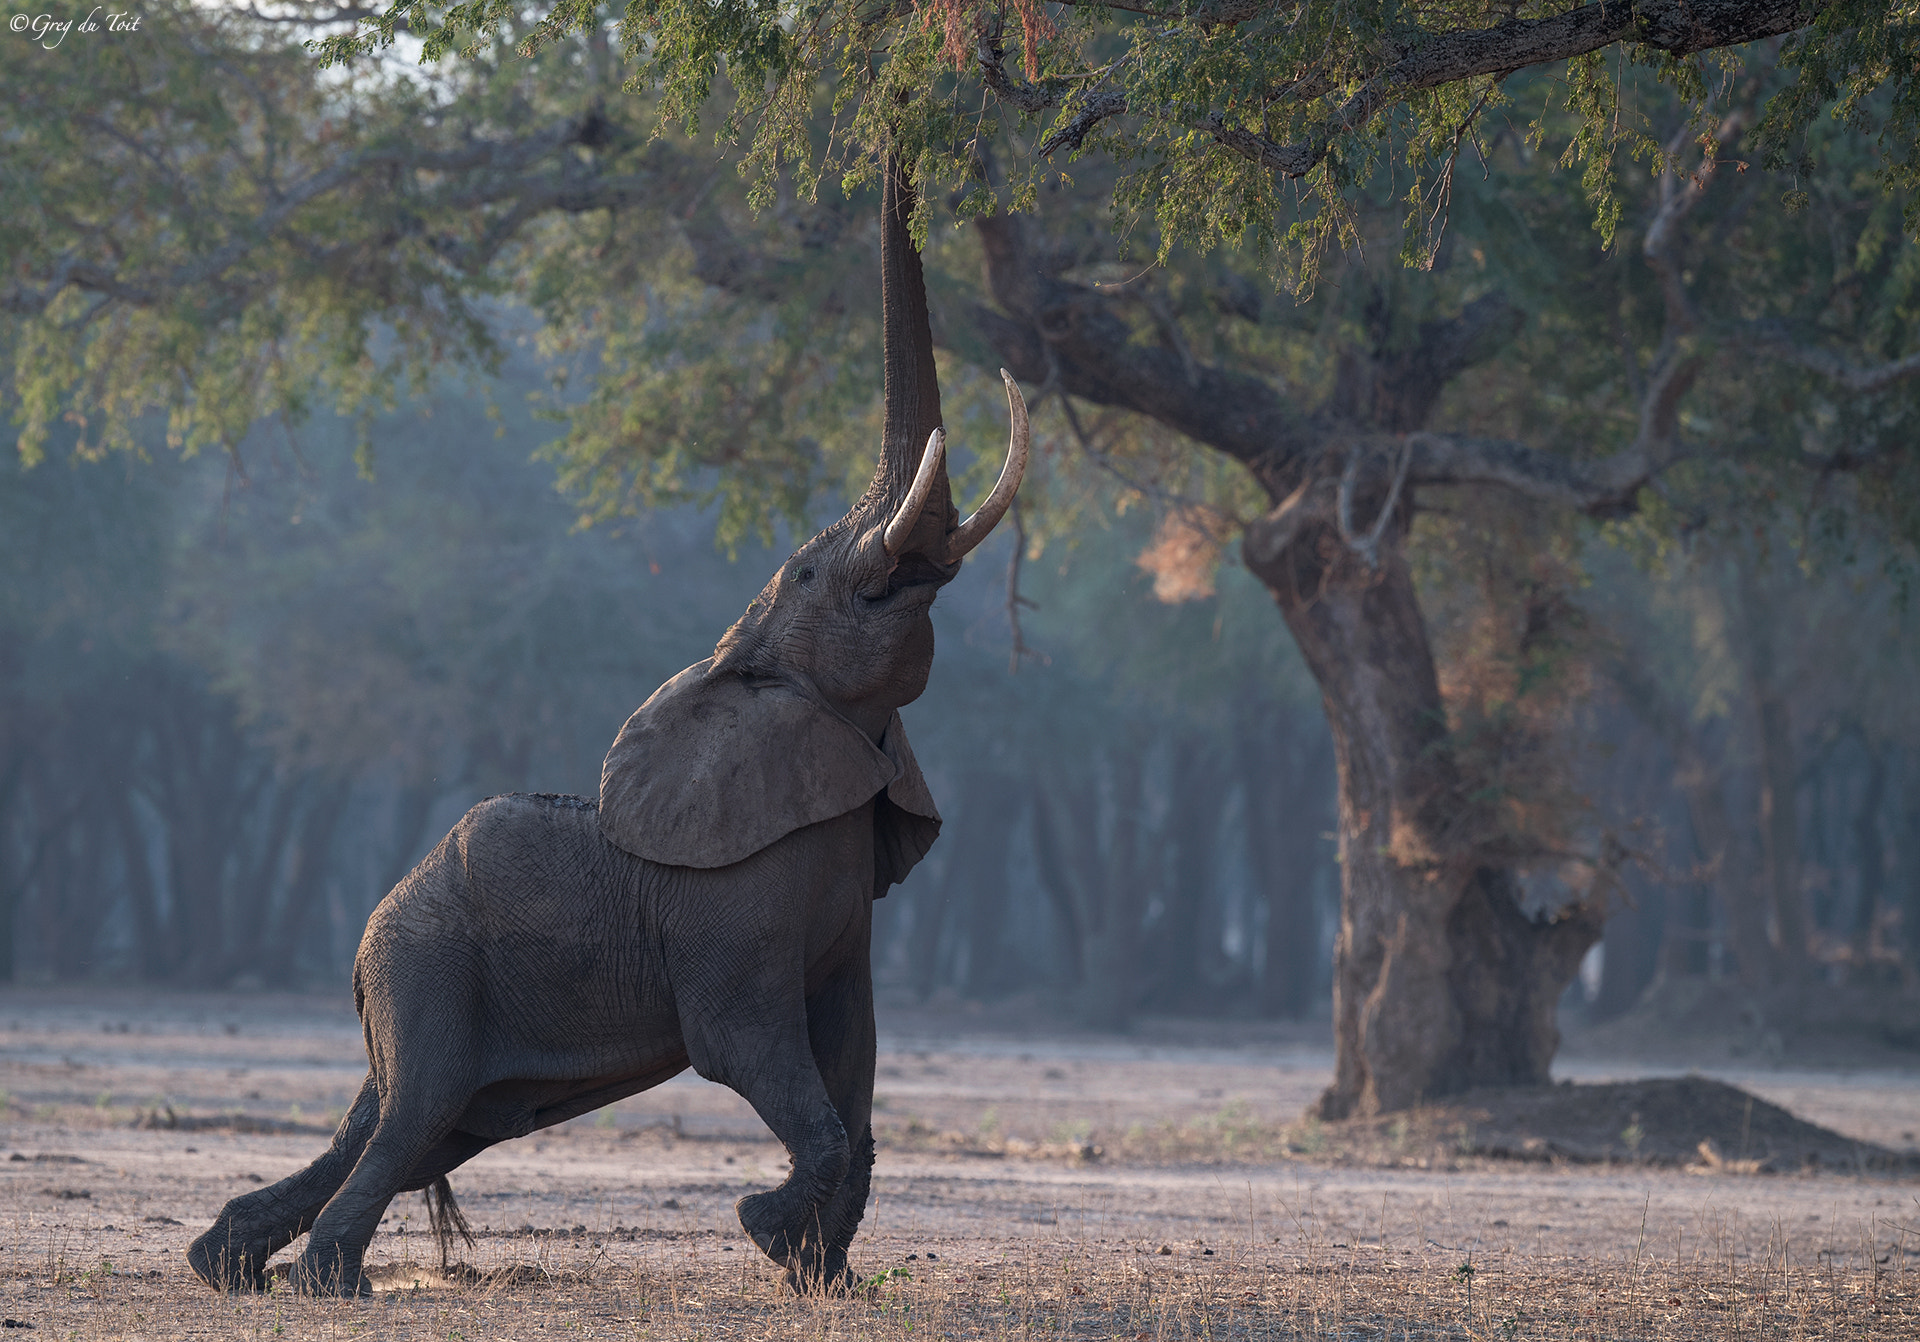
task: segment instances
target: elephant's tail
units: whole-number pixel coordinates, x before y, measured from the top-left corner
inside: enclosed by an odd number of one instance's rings
[[[443,1276],[450,1270],[450,1254],[453,1235],[458,1234],[471,1251],[476,1244],[469,1224],[457,1204],[447,1178],[443,1175],[431,1183],[424,1191],[430,1227],[438,1243]]]

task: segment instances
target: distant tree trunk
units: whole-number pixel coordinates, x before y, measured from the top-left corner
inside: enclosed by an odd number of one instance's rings
[[[1896,849],[1896,861],[1903,878],[1904,894],[1901,910],[1901,927],[1905,953],[1908,987],[1920,986],[1920,760],[1911,752],[1907,752],[1903,794],[1903,822],[1899,828],[1900,840]]]
[[[1061,851],[1061,841],[1055,828],[1060,822],[1047,798],[1048,785],[1044,782],[1033,794],[1029,815],[1039,883],[1060,926],[1063,952],[1062,982],[1077,993],[1085,981],[1085,953],[1087,941],[1079,905],[1078,883],[1066,870],[1067,857]]]
[[[957,836],[965,844],[951,855],[944,884],[949,891],[947,905],[964,909],[969,951],[964,991],[976,999],[989,998],[1007,990],[1015,982],[1007,956],[1007,841],[1019,817],[1020,795],[1001,775],[978,776],[964,790],[964,830]]]
[[[15,975],[17,919],[24,882],[18,870],[17,850],[18,840],[17,807],[21,805],[26,792],[21,783],[26,771],[28,752],[23,743],[7,751],[3,770],[0,774],[0,983],[12,982]],[[10,706],[8,712],[19,711]]]
[[[1750,565],[1741,565],[1737,582],[1739,625],[1744,637],[1748,679],[1758,725],[1759,785],[1758,817],[1765,888],[1773,922],[1774,976],[1798,983],[1810,973],[1811,940],[1801,876],[1797,805],[1798,775],[1788,702],[1776,674],[1770,605],[1756,584]]]
[[[1218,939],[1211,958],[1203,941],[1210,908],[1218,898],[1216,844],[1228,774],[1192,734],[1183,734],[1174,746],[1170,777],[1170,800],[1164,838],[1173,848],[1164,883],[1164,912],[1147,949],[1147,986],[1154,1009],[1187,1011],[1210,1007],[1208,971],[1218,967]]]
[[[1774,984],[1778,961],[1766,927],[1766,900],[1762,897],[1753,844],[1731,824],[1725,793],[1725,768],[1717,764],[1686,711],[1663,693],[1655,680],[1640,667],[1622,662],[1608,670],[1632,711],[1668,744],[1676,761],[1673,781],[1685,801],[1697,855],[1695,878],[1705,887],[1717,891],[1740,981],[1752,991],[1761,991]],[[1684,947],[1676,947],[1666,954],[1669,965],[1684,953]]]
[[[1633,905],[1615,912],[1606,923],[1601,944],[1604,948],[1603,970],[1598,993],[1589,1005],[1589,1019],[1596,1021],[1612,1019],[1631,1009],[1660,970],[1663,929],[1678,918],[1680,891],[1669,888],[1641,889]]]
[[[134,809],[130,790],[123,786],[106,788],[105,805],[118,840],[123,859],[131,917],[136,939],[136,958],[139,975],[151,982],[165,977],[163,920],[146,837]]]
[[[1852,961],[1855,967],[1863,970],[1868,964],[1885,881],[1885,854],[1880,831],[1880,812],[1885,800],[1888,773],[1886,751],[1866,743],[1867,771],[1860,801],[1853,822],[1855,855],[1859,872],[1857,898],[1853,914],[1851,934]]]
[[[1808,972],[1811,939],[1801,878],[1798,817],[1796,811],[1797,773],[1788,706],[1783,696],[1769,691],[1759,697],[1755,706],[1759,720],[1761,755],[1759,806],[1759,823],[1767,890],[1776,933],[1777,961],[1790,978],[1803,978]]]
[[[1238,772],[1246,794],[1245,838],[1250,864],[1264,894],[1267,912],[1259,1009],[1263,1016],[1302,1017],[1310,1012],[1320,978],[1321,930],[1316,888],[1322,871],[1323,834],[1334,828],[1335,767],[1329,737],[1289,718],[1273,718],[1256,731],[1242,732],[1237,739]]]
[[[399,786],[394,809],[392,843],[375,898],[381,898],[402,880],[425,854],[424,841],[433,806],[439,795],[437,790],[426,784],[412,783]]]
[[[1664,979],[1703,974],[1709,969],[1707,940],[1711,930],[1710,888],[1706,882],[1690,874],[1668,885],[1659,956],[1658,975]]]
[[[944,879],[935,887],[916,892],[906,951],[908,975],[922,1001],[931,995],[937,985],[939,943],[948,908],[947,883]]]
[[[1120,739],[1095,756],[1096,777],[1054,771],[1041,785],[1036,803],[1035,838],[1041,878],[1070,909],[1080,937],[1079,954],[1081,969],[1078,1014],[1081,1024],[1093,1029],[1122,1030],[1128,1026],[1141,994],[1140,928],[1151,881],[1142,841],[1146,767],[1140,742]],[[1108,825],[1102,826],[1101,772],[1106,776]]]
[[[1101,885],[1089,890],[1089,938],[1086,955],[1087,974],[1082,986],[1081,1023],[1094,1028],[1118,1030],[1128,1027],[1140,990],[1139,938],[1147,891],[1141,855],[1144,801],[1144,763],[1138,750],[1122,748],[1109,752],[1113,812],[1110,832],[1104,845],[1108,861],[1096,868]],[[1086,849],[1089,858],[1101,850],[1098,840]]]
[[[275,943],[277,888],[298,808],[310,791],[307,780],[279,777],[268,783],[264,820],[250,854],[236,852],[233,858],[234,876],[223,892],[227,943],[220,965],[210,976],[223,984],[245,973],[269,982],[273,974],[263,960]],[[257,814],[261,809],[261,798],[254,798],[248,809]],[[234,838],[244,838],[244,830],[236,827]]]
[[[268,984],[279,986],[293,981],[298,955],[324,910],[321,894],[334,840],[351,794],[350,782],[335,778],[317,781],[311,789],[312,798],[298,829],[280,917],[271,925],[272,933],[260,942],[246,964]],[[264,904],[268,892],[254,892]]]

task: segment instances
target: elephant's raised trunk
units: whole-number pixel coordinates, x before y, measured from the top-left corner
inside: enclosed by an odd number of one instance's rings
[[[945,464],[940,398],[922,265],[908,228],[917,197],[906,164],[890,154],[884,164],[882,247],[884,422],[881,459],[863,505],[889,508],[884,545],[891,556],[917,552],[938,564],[955,564],[982,541],[1009,509],[1025,470],[1029,437],[1025,405],[1016,384],[1003,368],[1012,425],[1007,461],[987,501],[963,523],[953,506]]]
[[[922,265],[908,228],[917,197],[906,163],[891,154],[884,163],[881,244],[883,328],[884,407],[882,450],[879,464],[864,503],[896,514],[912,493],[933,446],[930,439],[943,422]],[[934,460],[918,509],[901,533],[890,524],[888,549],[894,553],[917,552],[939,562],[945,560],[945,538],[956,522],[944,461]]]

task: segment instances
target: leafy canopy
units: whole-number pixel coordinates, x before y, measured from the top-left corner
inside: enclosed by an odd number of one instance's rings
[[[1906,231],[1920,233],[1920,13],[1911,0],[1642,0],[1630,5],[1454,0],[1416,4],[1223,0],[630,0],[615,24],[632,71],[629,91],[659,91],[661,115],[693,129],[724,79],[737,95],[717,132],[722,141],[743,140],[743,166],[767,200],[784,165],[810,184],[826,169],[864,180],[883,148],[913,157],[923,180],[963,187],[962,217],[997,203],[978,168],[982,142],[1002,137],[1017,159],[997,202],[1021,207],[1075,156],[1098,150],[1130,166],[1110,195],[1123,223],[1154,221],[1162,259],[1175,244],[1247,243],[1309,275],[1326,245],[1355,240],[1350,199],[1388,167],[1403,185],[1410,260],[1431,259],[1425,236],[1442,220],[1455,164],[1485,117],[1507,104],[1503,86],[1512,72],[1565,62],[1555,93],[1579,123],[1561,161],[1585,164],[1584,183],[1608,237],[1621,214],[1614,190],[1618,154],[1655,162],[1666,153],[1623,90],[1630,67],[1649,67],[1691,107],[1704,135],[1712,106],[1743,59],[1780,63],[1795,77],[1771,103],[1757,134],[1770,167],[1807,163],[1806,131],[1828,112],[1879,137],[1885,187],[1906,199]],[[606,22],[600,0],[556,0],[531,12],[505,0],[397,0],[358,29],[315,43],[326,62],[341,63],[391,44],[403,30],[419,36],[423,61],[482,53],[504,35],[526,56]],[[830,97],[834,128],[824,144],[812,132],[818,96]],[[1547,108],[1530,120],[1537,141]]]

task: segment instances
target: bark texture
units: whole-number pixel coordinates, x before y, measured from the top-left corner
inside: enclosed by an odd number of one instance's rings
[[[1476,809],[1448,751],[1445,709],[1425,628],[1398,533],[1375,571],[1324,525],[1297,536],[1269,561],[1249,565],[1272,592],[1322,691],[1334,743],[1339,789],[1338,829],[1343,887],[1334,976],[1336,1079],[1317,1109],[1324,1119],[1390,1111],[1477,1086],[1543,1083],[1559,1041],[1555,1015],[1558,999],[1602,929],[1603,909],[1597,902],[1579,903],[1548,919],[1522,913],[1516,872],[1475,852]]]

